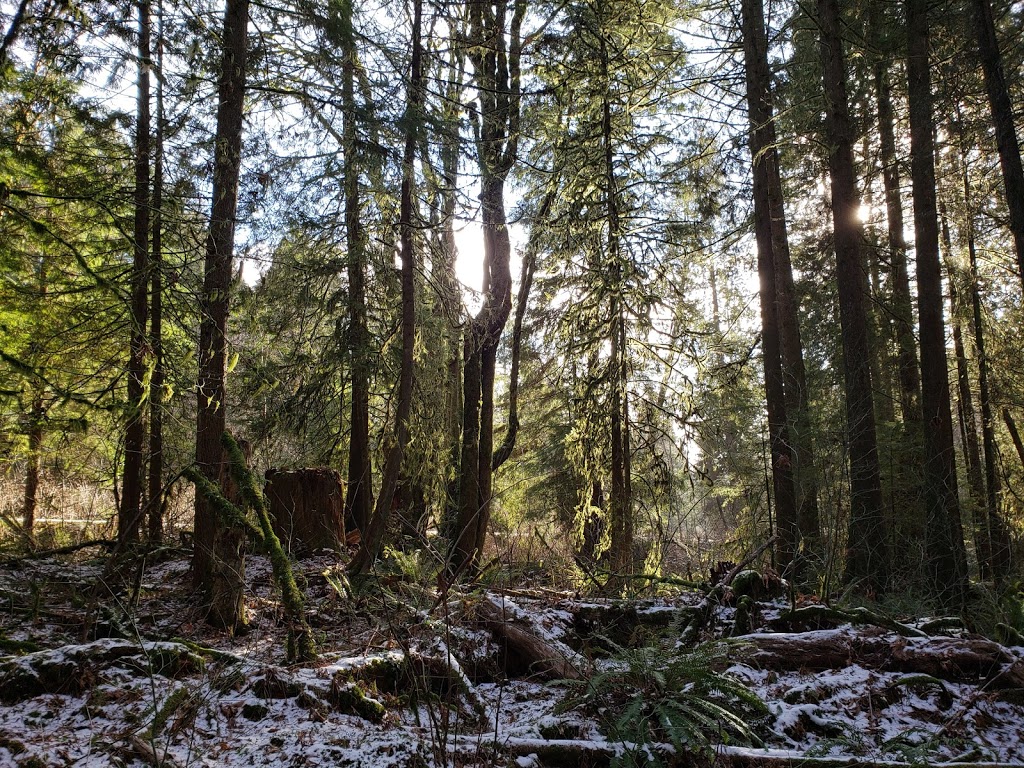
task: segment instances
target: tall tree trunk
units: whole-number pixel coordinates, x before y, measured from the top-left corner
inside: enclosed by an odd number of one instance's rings
[[[611,300],[609,330],[610,347],[607,379],[610,390],[610,477],[609,518],[610,540],[608,559],[612,577],[607,585],[612,591],[620,591],[625,584],[624,578],[633,573],[633,540],[634,526],[631,489],[629,425],[627,390],[628,378],[628,342],[625,330],[625,310],[622,297],[623,270],[622,235],[620,216],[620,195],[615,166],[613,127],[610,95],[606,90],[602,100],[602,144],[604,165],[607,266],[602,267],[611,277]],[[610,83],[610,55],[607,33],[602,25],[599,44],[600,63],[603,82]]]
[[[911,162],[917,280],[922,392],[922,420],[926,427],[924,437],[924,496],[926,512],[925,548],[927,576],[931,591],[946,605],[962,604],[967,586],[966,563],[958,497],[943,312],[943,299],[937,216],[929,48],[928,0],[906,0],[908,46],[907,59]]]
[[[493,391],[497,346],[511,310],[510,243],[505,211],[504,182],[514,163],[518,144],[520,107],[520,31],[527,4],[522,0],[515,0],[512,17],[506,28],[508,0],[472,0],[469,4],[471,54],[478,99],[477,152],[481,178],[480,196],[484,250],[484,304],[466,328],[463,387],[463,429],[459,473],[458,516],[448,571],[455,574],[472,569],[484,544],[491,506],[493,439]]]
[[[163,97],[163,24],[162,1],[158,0],[157,18],[158,22],[156,49],[158,76],[156,90],[156,123],[153,172],[150,319],[150,344],[153,357],[153,370],[150,382],[150,427],[148,469],[148,537],[151,542],[161,542],[163,538],[163,510],[164,506],[163,473],[163,394],[165,374],[163,347],[162,316],[162,270],[163,266],[162,215],[164,175],[163,166],[163,146],[165,130],[165,121]]]
[[[862,234],[858,218],[860,205],[856,192],[856,179],[853,162],[853,131],[849,111],[839,9],[836,0],[817,0],[826,103],[825,137],[829,150],[829,164],[844,368],[851,497],[846,572],[847,581],[860,583],[862,590],[881,592],[887,587],[890,564],[886,542],[870,365],[871,355],[867,314],[869,290],[861,248]]]
[[[28,440],[28,453],[26,459],[26,470],[21,514],[23,531],[29,543],[34,540],[35,511],[36,511],[40,473],[41,453],[44,435],[44,424],[45,412],[43,398],[38,395],[33,401],[29,416],[29,421],[27,434]]]
[[[969,218],[967,227],[970,280],[969,286],[972,307],[974,339],[978,361],[979,397],[981,411],[982,441],[985,476],[985,501],[991,569],[991,575],[997,581],[1002,581],[1008,576],[1011,568],[1011,548],[1008,530],[1000,512],[999,503],[1001,488],[997,465],[998,461],[993,410],[989,382],[989,375],[978,277],[977,254],[970,197],[970,185],[967,172],[966,155],[962,153],[964,199]]]
[[[518,414],[518,398],[521,358],[525,316],[536,268],[536,243],[531,239],[523,253],[520,275],[520,285],[517,297],[511,344],[511,367],[509,381],[508,425],[501,444],[492,456],[492,470],[497,471],[513,452],[520,424]],[[554,199],[554,191],[549,191],[542,202],[536,218],[530,227],[537,227],[547,216]]]
[[[246,84],[247,52],[248,0],[227,0],[222,41],[223,55],[219,80],[211,211],[201,301],[201,320],[198,356],[200,365],[197,398],[196,462],[200,471],[214,483],[221,483],[223,464],[221,438],[226,426],[226,339],[242,140],[244,95]],[[197,493],[195,507],[195,547],[193,559],[194,578],[209,604],[208,621],[213,625],[234,629],[244,623],[242,534],[222,525],[204,495]]]
[[[445,84],[440,95],[439,114],[422,136],[421,155],[431,194],[430,231],[437,233],[431,242],[429,283],[436,297],[429,307],[437,331],[432,343],[443,365],[438,372],[442,379],[439,402],[444,451],[450,467],[459,467],[461,435],[462,391],[462,294],[456,270],[458,251],[456,240],[456,216],[458,208],[459,161],[462,144],[460,130],[465,88],[465,55],[460,43],[466,37],[462,19],[452,21],[451,37],[456,42],[449,47],[446,55],[435,54],[433,59],[436,70],[425,73],[425,79]],[[457,519],[458,475],[452,472],[443,486],[443,495],[436,500],[436,519],[439,532],[444,541],[452,541]],[[428,148],[431,142],[436,146],[437,164],[431,162],[432,155]]]
[[[954,269],[953,244],[944,204],[939,204],[942,236],[947,258],[947,267],[950,292],[950,313],[957,370],[958,418],[968,479],[974,538],[979,568],[980,577],[984,580],[992,578],[991,539],[980,443],[978,437],[979,432],[971,387],[970,369],[960,321],[964,311],[958,283],[960,276],[959,271]]]
[[[344,211],[347,251],[349,333],[348,344],[351,364],[350,435],[345,512],[345,529],[364,531],[369,520],[372,507],[372,469],[369,436],[369,391],[372,362],[368,328],[365,289],[366,252],[365,237],[361,221],[361,203],[359,191],[359,164],[357,154],[357,135],[355,93],[355,76],[357,53],[353,21],[353,7],[349,0],[338,3],[340,39],[343,48],[342,99],[344,110],[343,140],[344,144]]]
[[[1009,408],[1004,407],[1002,411],[1002,416],[1005,424],[1010,435],[1022,467],[1024,469],[1024,442],[1021,437],[1015,421]]]
[[[415,155],[420,125],[423,119],[422,66],[422,0],[414,0],[410,81],[405,116],[406,134],[403,155],[403,177],[400,196],[401,283],[402,306],[401,316],[402,358],[395,416],[394,439],[386,456],[381,488],[371,517],[361,537],[360,549],[350,565],[350,572],[359,575],[367,573],[379,554],[399,482],[402,462],[409,437],[409,421],[412,400],[415,338],[415,233],[413,189],[415,178]]]
[[[134,244],[134,254],[131,282],[131,326],[127,392],[129,415],[126,431],[123,486],[118,519],[118,542],[120,546],[138,541],[141,521],[145,432],[144,400],[145,356],[149,277],[150,171],[151,121],[150,117],[151,11],[149,0],[141,0],[137,6],[139,18],[137,102],[137,116],[135,137]]]
[[[892,537],[898,548],[924,540],[925,518],[920,489],[921,446],[923,439],[920,404],[921,390],[914,322],[913,303],[909,280],[901,182],[895,135],[895,117],[890,85],[888,55],[880,55],[873,68],[882,177],[886,207],[888,280],[891,296],[889,309],[890,328],[896,348],[896,366],[900,412],[903,428],[902,439],[896,441],[891,483]],[[880,1],[872,4],[871,24],[874,40],[884,40],[886,20]],[[901,561],[910,573],[918,573],[921,564],[905,556]]]
[[[1014,243],[1021,280],[1024,286],[1024,170],[1014,124],[1013,107],[1002,63],[990,0],[972,0],[979,50],[1001,166],[1007,205],[1009,212],[1009,224]]]
[[[794,473],[795,458],[791,443],[783,369],[780,324],[779,286],[776,249],[785,235],[785,218],[776,219],[776,213],[784,217],[784,211],[774,211],[769,192],[773,170],[778,177],[777,155],[769,159],[769,153],[774,153],[774,137],[767,54],[767,44],[761,0],[742,0],[742,32],[745,62],[747,106],[750,126],[748,136],[752,161],[755,237],[757,245],[763,357],[773,491],[779,540],[775,561],[781,569],[789,570],[799,549],[800,534]],[[774,235],[778,227],[783,231],[781,237]],[[792,388],[799,389],[794,379]]]
[[[883,183],[886,204],[889,270],[892,294],[892,315],[898,352],[898,366],[901,414],[905,425],[919,425],[921,420],[920,403],[920,384],[912,303],[907,265],[907,247],[904,235],[904,223],[899,165],[895,147],[894,113],[886,64],[880,61],[874,65],[874,78],[878,115],[879,137]]]

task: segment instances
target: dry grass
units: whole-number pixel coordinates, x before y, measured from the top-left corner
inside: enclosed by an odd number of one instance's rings
[[[46,549],[72,545],[94,539],[114,538],[116,531],[116,500],[113,489],[94,483],[44,476],[39,485],[33,535],[35,548]],[[20,479],[9,475],[0,478],[0,550],[11,550],[23,547],[25,542],[21,527],[24,487]],[[165,513],[165,531],[168,536],[177,537],[179,531],[192,527],[192,491],[173,489]]]

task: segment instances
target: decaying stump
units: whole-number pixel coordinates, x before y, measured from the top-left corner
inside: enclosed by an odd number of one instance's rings
[[[338,472],[324,468],[289,470],[270,469],[266,472],[264,493],[274,524],[274,531],[287,551],[299,555],[319,549],[341,549],[345,541],[344,516],[344,492],[341,478]]]

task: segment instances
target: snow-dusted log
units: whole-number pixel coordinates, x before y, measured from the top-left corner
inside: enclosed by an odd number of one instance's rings
[[[863,625],[872,625],[883,628],[905,637],[929,637],[927,632],[898,622],[891,618],[870,610],[864,606],[850,609],[840,609],[822,605],[809,605],[786,613],[767,623],[774,631],[795,632],[816,629],[834,628],[844,624]]]
[[[433,680],[440,680],[447,686],[453,688],[463,694],[469,706],[483,725],[494,720],[485,702],[462,667],[458,659],[441,639],[437,638],[428,653],[412,652],[409,659],[415,671],[430,682],[429,688],[434,689]]]
[[[139,759],[154,768],[179,768],[179,764],[173,760],[165,750],[160,750],[137,735],[132,733],[127,739],[123,751],[126,757]]]
[[[90,643],[65,646],[57,649],[40,651],[22,656],[0,659],[0,703],[11,705],[42,694],[77,694],[94,684],[100,671],[112,666],[146,675],[159,675],[170,679],[192,673],[202,668],[203,660],[185,646],[176,643],[156,642],[139,643],[116,639],[102,639]]]
[[[509,739],[495,743],[488,741],[483,745],[491,752],[499,752],[520,760],[519,765],[531,765],[537,768],[606,768],[611,765],[612,758],[627,750],[639,759],[637,763],[644,765],[642,755],[656,755],[661,764],[667,768],[913,768],[911,763],[848,757],[809,757],[799,753],[776,750],[764,750],[725,746],[716,746],[708,750],[697,749],[679,753],[670,744],[654,743],[639,746],[594,740],[581,740]],[[480,740],[463,737],[450,743],[449,750],[465,758],[480,750]],[[1003,764],[983,762],[950,762],[942,764],[944,768],[1007,768]]]
[[[580,679],[587,674],[589,663],[581,656],[560,642],[542,637],[524,621],[516,618],[515,607],[509,602],[500,597],[485,595],[476,607],[477,614],[483,623],[524,660],[532,671],[541,677],[549,679]]]
[[[840,669],[854,663],[876,670],[926,674],[951,682],[984,683],[991,688],[1024,688],[1024,662],[997,643],[979,637],[957,638],[940,637],[924,638],[906,638],[886,632],[824,630],[797,634],[756,634],[744,636],[741,640],[747,650],[741,654],[749,665],[772,670],[814,670]]]

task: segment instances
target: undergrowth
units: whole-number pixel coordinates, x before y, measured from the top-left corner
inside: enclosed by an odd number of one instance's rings
[[[623,750],[613,761],[613,766],[663,765],[657,745],[670,744],[677,752],[709,750],[713,744],[730,743],[762,745],[758,732],[769,712],[764,702],[739,680],[720,670],[728,663],[727,647],[721,643],[709,643],[693,649],[681,650],[662,644],[629,649],[604,639],[616,654],[602,668],[586,681],[568,681],[572,691],[557,711],[580,708],[598,717],[608,738],[622,745]]]

